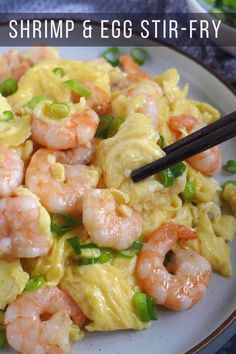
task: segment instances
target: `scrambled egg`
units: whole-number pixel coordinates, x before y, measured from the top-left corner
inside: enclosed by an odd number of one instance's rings
[[[198,239],[196,240],[186,242],[184,247],[186,246],[192,248],[208,260],[211,264],[213,270],[224,276],[229,277],[232,275],[232,268],[230,256],[231,252],[230,246],[225,241],[224,237],[217,237],[213,230],[212,224],[207,214],[202,214],[199,218],[196,230],[198,234]]]
[[[1,283],[0,290],[0,310],[4,310],[7,304],[11,303],[16,297],[17,295],[22,293],[29,278],[29,275],[25,272],[24,272],[22,268],[19,260],[9,261],[4,260],[0,260],[0,285]]]
[[[96,61],[85,62],[69,60],[63,60],[43,61],[37,64],[27,71],[25,75],[21,79],[18,85],[19,87],[16,93],[10,96],[8,100],[15,110],[19,110],[35,96],[42,95],[57,102],[70,102],[71,92],[64,81],[71,79],[78,81],[82,83],[86,81],[94,83],[108,94],[110,95],[110,66],[105,63],[98,64]],[[66,74],[62,77],[54,74],[53,71],[56,67],[62,68]]]
[[[15,147],[20,145],[24,143],[26,139],[30,136],[31,132],[30,122],[30,118],[28,115],[24,115],[21,117],[14,116],[14,120],[9,120],[7,121],[1,120],[1,115],[3,115],[3,112],[8,111],[12,112],[12,109],[7,100],[7,99],[0,94],[0,145],[11,146]]]
[[[60,284],[63,289],[68,292],[91,322],[85,327],[89,331],[106,331],[126,329],[135,329],[140,330],[146,328],[148,325],[140,321],[135,312],[135,311],[132,299],[135,291],[126,280],[121,271],[114,266],[108,263],[106,264],[98,264],[87,266],[68,266],[66,270],[65,276]]]
[[[223,194],[223,196],[224,200],[228,202],[235,216],[236,216],[236,185],[230,184],[228,184],[228,185],[224,187]]]

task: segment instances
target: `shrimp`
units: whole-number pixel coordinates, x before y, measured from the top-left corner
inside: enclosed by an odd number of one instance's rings
[[[0,201],[0,257],[17,258],[32,258],[47,254],[51,246],[51,236],[45,234],[40,225],[41,207],[38,199],[27,195],[21,195],[19,196],[3,198]]]
[[[40,47],[33,47],[29,49],[24,53],[24,57],[28,58],[31,62],[34,65],[41,61],[46,60],[55,60],[59,59],[59,54],[57,49],[52,47],[42,46],[38,46]]]
[[[194,168],[202,173],[206,175],[213,175],[218,172],[221,168],[222,164],[222,158],[220,149],[217,145],[205,151],[187,159],[187,160],[192,166]],[[185,129],[187,133],[191,133],[205,126],[205,124],[198,119],[194,117],[186,115],[183,115],[175,117],[170,117],[169,122],[169,126],[171,130],[177,133],[179,138],[182,129]]]
[[[6,147],[0,146],[0,197],[5,197],[10,196],[14,189],[15,189],[22,183],[23,179],[24,164],[23,162],[17,153],[13,151]]]
[[[101,88],[94,83],[92,82],[84,82],[83,85],[88,88],[88,89],[91,94],[87,99],[86,102],[87,106],[92,109],[100,115],[108,113],[111,111],[111,100],[109,95]],[[72,91],[71,98],[72,102],[75,103],[79,102],[81,97],[78,93]]]
[[[85,321],[85,316],[70,296],[55,286],[47,286],[35,291],[26,291],[19,295],[7,308],[4,321],[6,328],[6,334],[8,342],[12,348],[23,354],[61,354],[70,352],[70,345],[69,341],[70,329],[73,322],[79,326],[83,325]]]
[[[116,204],[115,199],[110,191],[105,189],[91,189],[85,194],[83,204],[83,223],[93,242],[101,247],[108,247],[119,250],[128,248],[140,235],[142,230],[141,219],[139,215],[132,209],[126,206],[125,209],[125,216],[120,213],[116,210]]]
[[[135,62],[131,56],[127,55],[122,55],[119,60],[123,70],[127,75],[127,81],[129,84],[145,79],[150,79],[150,75],[140,69],[140,66]]]
[[[161,96],[162,96],[162,90],[159,85],[155,82],[151,80],[141,80],[136,84],[132,85],[126,90],[126,94],[129,96],[134,97],[140,97],[142,100],[141,108],[140,106],[138,112],[145,114],[146,116],[151,118],[155,128],[157,128],[158,122],[158,105],[157,98]]]
[[[84,194],[88,189],[97,185],[99,179],[99,175],[98,171],[91,167],[80,165],[61,165],[56,162],[56,152],[45,149],[40,149],[34,154],[26,171],[25,179],[25,183],[28,188],[40,198],[41,203],[45,206],[48,211],[53,213],[62,212],[74,215],[80,214],[82,207],[82,198]]]
[[[77,146],[86,144],[91,141],[94,136],[99,122],[99,118],[96,112],[89,108],[85,108],[80,112],[73,113],[69,116],[63,119],[59,120],[51,119],[47,117],[43,117],[40,115],[37,116],[35,112],[32,113],[32,138],[34,142],[43,146],[46,147],[57,150],[65,150],[77,147]]]
[[[93,139],[93,141],[85,145],[81,145],[76,148],[68,150],[62,151],[56,151],[56,157],[58,161],[59,162],[65,164],[72,164],[70,165],[79,164],[87,164],[91,162],[94,156],[95,150],[95,142],[94,144],[95,139]]]
[[[23,58],[21,53],[20,53],[15,50],[11,50],[3,54],[0,60],[0,76],[1,80],[3,80],[7,78],[12,77],[17,81],[19,81],[19,80],[32,65],[30,61],[31,60],[25,59]]]
[[[34,47],[36,48],[31,48],[27,51],[25,53],[21,53],[15,50],[11,50],[3,54],[0,60],[0,75],[1,81],[9,77],[13,77],[17,81],[35,64],[42,60],[51,59],[57,59],[59,58],[57,50],[53,48],[47,47]]]
[[[170,223],[164,225],[154,233],[138,255],[136,267],[136,274],[140,285],[147,294],[153,297],[154,301],[158,304],[163,305],[173,310],[183,310],[189,308],[200,300],[207,290],[211,274],[211,267],[208,261],[194,251],[181,249],[176,252],[175,257],[175,261],[170,264],[168,269],[175,274],[170,274],[163,264],[167,253],[176,243],[178,239],[195,239],[198,235],[184,226]]]

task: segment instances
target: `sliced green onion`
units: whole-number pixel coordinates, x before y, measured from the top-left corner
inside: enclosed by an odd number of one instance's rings
[[[142,249],[143,245],[143,244],[140,240],[136,240],[130,247],[125,250],[119,252],[119,255],[124,258],[131,259]]]
[[[134,306],[138,316],[142,322],[148,322],[151,320],[157,320],[157,311],[156,306],[152,298],[149,296],[141,292],[136,292],[133,297]]]
[[[182,195],[184,199],[184,200],[189,201],[193,200],[195,198],[196,194],[196,189],[193,183],[189,180],[187,180],[186,183],[185,188],[182,194]]]
[[[27,283],[24,290],[29,291],[34,291],[39,289],[43,287],[46,283],[45,279],[41,276],[36,276],[31,278],[30,278]]]
[[[147,298],[146,294],[140,292],[136,292],[133,297],[133,300],[136,312],[141,321],[145,322],[149,322],[150,320],[147,304]]]
[[[236,181],[227,180],[229,181],[225,181],[222,186],[222,188],[223,190],[226,186],[231,184],[232,185],[236,185]]]
[[[123,117],[118,117],[114,118],[111,122],[108,130],[108,135],[107,133],[108,138],[112,137],[118,132],[120,125],[124,122],[125,118]]]
[[[233,173],[236,173],[236,161],[234,160],[228,160],[225,167],[226,170]]]
[[[74,251],[77,255],[81,254],[81,250],[80,241],[78,237],[77,236],[67,239],[67,241],[73,249]]]
[[[183,174],[187,167],[186,166],[183,162],[180,162],[160,172],[159,176],[160,178],[160,182],[165,186],[163,187],[168,187],[172,185],[173,185],[175,179]]]
[[[54,74],[58,75],[59,77],[63,77],[65,74],[64,70],[60,67],[57,67],[52,70]]]
[[[155,303],[151,297],[147,295],[146,302],[147,300],[147,306],[150,320],[157,320],[157,308]]]
[[[12,78],[9,78],[0,83],[0,93],[5,97],[9,96],[16,92],[18,89],[18,85],[16,80]]]
[[[176,178],[182,175],[185,171],[187,167],[183,162],[180,162],[170,167],[170,169],[174,177]]]
[[[81,255],[82,255],[85,250],[90,251],[90,253],[85,255],[87,256],[83,258],[80,258],[78,261],[78,265],[88,265],[98,263],[103,264],[108,262],[112,259],[113,255],[112,251],[109,249],[100,249],[96,247],[90,248],[83,248]],[[99,256],[98,253],[95,257],[91,257],[94,253],[95,250],[100,252]]]
[[[90,265],[94,264],[98,262],[98,258],[82,258],[78,260],[78,265],[82,266],[86,265]]]
[[[95,137],[103,139],[106,139],[108,136],[108,131],[111,123],[113,119],[113,116],[108,114],[107,115],[103,115],[99,117],[100,119],[97,130],[96,131]]]
[[[0,349],[4,348],[6,346],[7,342],[6,336],[5,334],[5,330],[0,328]]]
[[[39,102],[40,102],[47,99],[45,96],[36,96],[25,105],[30,109],[33,110]]]
[[[71,217],[71,216],[68,215],[63,213],[55,213],[57,214],[53,214],[51,218],[51,230],[54,235],[58,236],[62,236],[67,232],[73,229],[77,226],[79,225],[79,220]]]
[[[103,58],[104,58],[113,66],[118,66],[119,64],[119,58],[121,54],[121,52],[119,48],[117,47],[111,47],[107,49],[103,52]]]
[[[65,103],[52,103],[49,107],[50,113],[52,116],[58,119],[62,119],[67,117],[69,115],[70,111],[70,107]]]
[[[91,92],[83,85],[79,83],[74,80],[69,80],[65,81],[65,83],[71,91],[73,91],[79,94],[79,95],[84,97],[87,98],[91,96]]]
[[[168,187],[172,185],[173,185],[175,178],[172,173],[173,172],[169,169],[171,168],[167,168],[167,169],[162,170],[159,175],[160,181],[163,185],[164,187]]]
[[[83,248],[81,249],[81,253],[80,258],[91,258],[98,259],[100,257],[101,253],[100,249],[98,248],[92,247],[94,248]]]
[[[143,65],[145,63],[149,56],[146,50],[141,48],[133,48],[131,51],[131,56],[135,61],[136,62],[140,65]]]
[[[5,121],[3,122],[10,121],[14,120],[14,115],[12,111],[4,111],[3,113],[3,117],[0,118],[0,121]]]
[[[102,264],[106,263],[110,261],[112,259],[113,255],[112,251],[108,249],[105,249],[101,250],[101,253],[98,259],[98,262]]]
[[[165,140],[163,136],[161,135],[160,134],[159,145],[161,148],[161,149],[165,148]]]

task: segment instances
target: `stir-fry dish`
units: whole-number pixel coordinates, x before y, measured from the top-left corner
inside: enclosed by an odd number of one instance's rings
[[[148,57],[143,49],[134,48],[129,55],[123,55],[118,48],[107,49],[101,58],[85,61],[60,59],[56,48],[40,47],[21,52],[13,50],[2,55],[0,59],[0,290],[0,347],[11,347],[23,354],[50,354],[68,353],[73,349],[71,341],[79,341],[89,332],[123,330],[127,329],[142,330],[151,326],[151,321],[157,320],[158,304],[175,312],[189,309],[203,298],[210,285],[212,270],[227,278],[231,276],[230,242],[236,232],[236,161],[222,161],[220,147],[215,147],[188,159],[138,183],[134,183],[130,177],[131,171],[165,155],[164,147],[220,118],[220,113],[210,105],[188,98],[188,83],[182,88],[178,86],[179,75],[175,67],[152,77],[140,67]],[[227,170],[228,179],[221,187],[212,177],[223,167]],[[221,211],[224,203],[226,212]]]

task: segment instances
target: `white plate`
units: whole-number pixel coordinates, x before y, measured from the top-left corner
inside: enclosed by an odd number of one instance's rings
[[[236,282],[236,239],[232,245],[232,256],[234,272],[233,277],[229,280],[214,274],[208,291],[203,300],[191,309],[183,312],[175,312],[159,310],[159,320],[154,322],[150,329],[142,331],[125,331],[102,333],[86,333],[86,338],[82,341],[77,343],[73,348],[73,353],[94,354],[121,354],[125,353],[136,354],[178,354],[186,352],[190,350],[216,329],[236,310],[236,300],[235,296]],[[179,71],[181,75],[181,85],[186,82],[190,82],[190,90],[189,97],[208,102],[217,107],[223,115],[236,110],[236,102],[234,93],[222,82],[215,76],[205,68],[187,56],[171,48],[163,47],[147,47],[151,59],[146,66],[145,69],[152,74],[160,73],[166,69],[172,67],[176,67]],[[90,48],[60,47],[61,57],[73,59],[90,59],[98,57],[104,49],[95,47]],[[223,162],[235,158],[236,146],[236,138],[222,145],[223,157]],[[216,178],[219,182],[229,178],[229,175],[222,171]],[[11,351],[4,351],[3,354],[9,354]],[[124,52],[128,52],[128,48],[124,48]],[[2,48],[1,51],[5,51],[8,48]],[[135,42],[131,43],[135,46]]]

